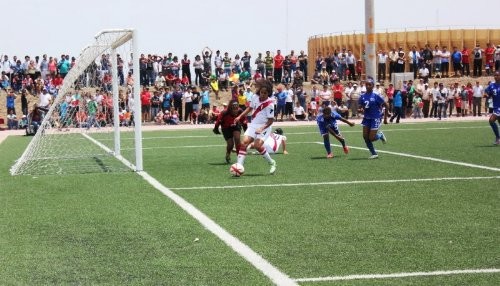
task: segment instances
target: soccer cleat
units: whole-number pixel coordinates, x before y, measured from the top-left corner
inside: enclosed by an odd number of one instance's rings
[[[273,160],[269,163],[271,167],[269,172],[270,174],[274,174],[276,170],[276,162],[277,161]]]
[[[500,138],[496,140],[493,144],[496,145],[500,145]]]
[[[384,145],[385,144],[387,143],[387,139],[383,132],[380,132],[380,137],[381,135],[380,139]]]
[[[225,162],[229,164],[230,162],[230,155],[226,155],[225,160],[227,161]]]
[[[334,157],[333,153],[328,153],[327,156],[327,158],[333,158]]]
[[[348,154],[349,152],[349,148],[350,147],[347,146],[343,147],[343,150],[345,154]]]
[[[368,159],[378,159],[378,157],[379,159],[378,154],[373,154],[375,155],[371,155]]]

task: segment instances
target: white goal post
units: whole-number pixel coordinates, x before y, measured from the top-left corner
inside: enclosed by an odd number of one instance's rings
[[[87,173],[129,171],[143,171],[139,66],[139,57],[137,43],[137,32],[132,29],[103,30],[95,36],[95,41],[83,49],[75,64],[66,75],[61,86],[54,90],[51,104],[45,108],[35,105],[30,108],[28,136],[31,132],[34,136],[24,152],[11,168],[11,175],[43,175],[71,173]],[[124,71],[128,66],[130,75],[126,85],[124,82]]]

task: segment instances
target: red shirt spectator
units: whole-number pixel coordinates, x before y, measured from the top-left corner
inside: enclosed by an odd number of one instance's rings
[[[150,93],[148,88],[145,88],[141,93],[141,97],[140,95],[141,101],[141,105],[145,106],[149,106],[151,102],[151,93]]]
[[[493,61],[495,50],[495,49],[491,43],[489,43],[488,42],[487,47],[485,50],[485,55],[486,63],[489,64],[490,64],[490,69],[493,65]]]
[[[468,48],[464,47],[465,48],[461,51],[462,57],[462,63],[467,64],[469,64],[470,54],[470,52]]]
[[[59,75],[56,75],[56,77],[52,79],[52,85],[57,88],[61,86],[63,82],[63,78]]]
[[[281,51],[279,50],[278,49],[277,54],[274,58],[274,68],[282,68],[283,66],[284,58],[281,54]]]
[[[343,85],[338,81],[336,81],[336,82],[332,87],[333,97],[335,101],[339,101],[338,100],[342,101],[343,97],[343,93],[344,89]]]

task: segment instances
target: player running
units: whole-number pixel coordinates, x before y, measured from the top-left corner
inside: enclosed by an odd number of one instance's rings
[[[274,101],[269,97],[272,93],[272,83],[267,80],[263,79],[256,82],[256,93],[252,98],[249,105],[242,114],[235,118],[235,124],[243,118],[249,113],[252,112],[252,120],[245,132],[243,141],[238,148],[238,163],[243,165],[247,154],[247,146],[252,143],[254,143],[254,147],[270,165],[270,174],[274,174],[276,170],[276,162],[270,157],[269,153],[264,146],[264,142],[269,136],[271,132],[271,127],[274,121]]]
[[[373,142],[380,139],[385,144],[387,140],[384,134],[379,130],[382,116],[383,115],[385,120],[389,114],[383,111],[383,106],[387,111],[389,107],[388,105],[380,94],[373,92],[374,84],[373,78],[369,77],[366,81],[366,93],[359,98],[358,103],[360,107],[359,112],[363,111],[364,115],[362,122],[363,128],[363,137],[368,148],[372,154],[368,159],[377,159],[378,155],[373,146]]]
[[[239,116],[244,111],[239,108],[237,100],[232,100],[229,104],[228,108],[220,113],[216,120],[215,125],[213,131],[216,134],[221,134],[219,130],[219,126],[221,126],[223,136],[226,141],[226,154],[225,159],[227,164],[231,162],[230,155],[234,147],[238,148],[241,143],[240,139],[241,135],[241,128],[246,129],[246,117],[243,117],[240,121],[235,121],[235,118]],[[238,152],[238,149],[235,150]]]
[[[500,71],[495,71],[494,76],[495,82],[491,83],[485,90],[485,92],[488,96],[488,98],[491,98],[493,102],[493,110],[491,116],[490,114],[489,123],[493,131],[496,138],[493,145],[500,145],[500,137],[499,128],[497,122],[500,122]]]
[[[349,149],[345,142],[345,138],[341,135],[337,124],[337,120],[341,121],[347,124],[352,127],[356,124],[349,121],[341,116],[337,112],[333,111],[330,106],[325,106],[322,111],[322,113],[318,116],[316,121],[323,139],[324,146],[327,152],[327,158],[333,158],[334,156],[331,150],[330,139],[329,134],[333,135],[342,145],[344,153],[348,155]]]

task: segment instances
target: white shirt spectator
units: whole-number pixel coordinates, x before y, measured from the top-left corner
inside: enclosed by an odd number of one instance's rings
[[[39,96],[39,106],[42,107],[48,107],[52,98],[52,97],[45,89]]]
[[[379,53],[378,56],[378,63],[386,63],[388,58],[388,55],[384,53]]]
[[[480,99],[483,95],[483,90],[484,90],[482,86],[483,85],[477,85],[473,86],[473,97],[480,97]]]
[[[432,52],[433,56],[433,63],[436,64],[441,64],[441,52],[438,48],[438,50],[435,50]]]

